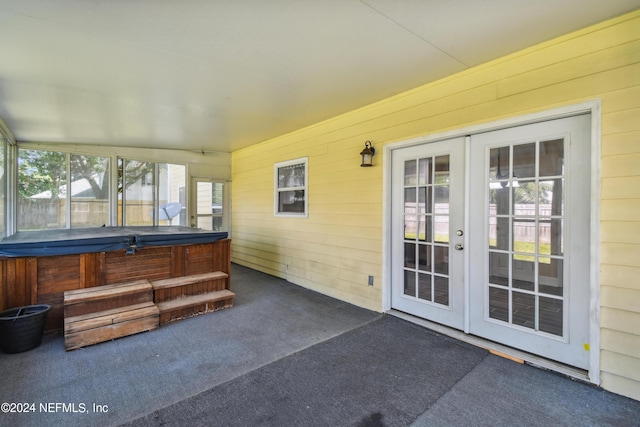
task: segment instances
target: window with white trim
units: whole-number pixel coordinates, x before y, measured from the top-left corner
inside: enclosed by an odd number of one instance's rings
[[[306,157],[283,162],[276,163],[274,167],[274,212],[276,216],[307,217],[308,213],[308,158]]]

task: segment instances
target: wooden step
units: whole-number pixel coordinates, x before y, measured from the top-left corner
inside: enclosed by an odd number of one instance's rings
[[[197,295],[188,296],[168,301],[156,303],[160,313],[160,326],[172,321],[186,318],[231,307],[233,304],[234,293],[226,289]]]
[[[212,272],[180,277],[152,281],[151,284],[154,290],[158,290],[189,285],[202,282],[215,280],[219,280],[228,278],[228,274],[220,271]]]
[[[153,289],[150,283],[146,280],[137,280],[132,282],[66,291],[63,300],[65,318],[78,316],[86,314],[119,308],[146,302],[153,301]]]
[[[159,310],[153,302],[149,301],[144,303],[86,314],[64,318],[65,347],[66,351],[146,331],[159,328]]]

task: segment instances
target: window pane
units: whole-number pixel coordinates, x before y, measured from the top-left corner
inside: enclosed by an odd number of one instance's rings
[[[70,155],[71,183],[71,228],[92,227],[98,227],[109,224],[109,166],[110,162],[109,158],[96,156]]]
[[[301,187],[305,185],[305,166],[303,162],[302,164],[298,164],[280,167],[278,169],[278,188],[284,188]]]
[[[167,164],[158,164],[159,174],[159,207],[158,225],[175,225],[186,226],[186,201],[184,191],[186,184],[186,167],[183,165]]]
[[[39,150],[18,149],[18,190],[17,213],[17,230],[27,230],[66,228],[66,155],[63,153]]]
[[[294,190],[290,191],[283,191],[279,192],[279,207],[278,212],[287,213],[304,213],[304,190]]]
[[[133,160],[125,160],[125,226],[148,225],[153,225],[154,191],[154,163],[144,162]]]

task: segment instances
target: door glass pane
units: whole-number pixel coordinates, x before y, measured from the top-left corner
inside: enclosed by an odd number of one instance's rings
[[[419,239],[428,242],[433,242],[433,216],[420,216],[419,233]]]
[[[498,180],[504,180],[509,178],[510,163],[509,146],[505,147],[499,147],[490,150],[489,175],[491,181]],[[497,184],[498,187],[507,185],[506,181]],[[490,187],[495,189],[495,186]]]
[[[449,192],[449,185],[438,185],[434,187],[434,196],[435,200],[434,213],[439,214],[449,214],[450,207]]]
[[[512,302],[512,320],[513,324],[533,329],[535,329],[535,296],[533,295],[514,291],[512,294],[513,301]]]
[[[517,187],[513,187],[513,214],[521,216],[534,216],[536,213],[536,199],[537,201],[536,185],[534,181],[524,181],[520,180]]]
[[[535,288],[535,270],[534,272],[535,263],[531,261],[519,259],[518,255],[513,255],[512,274],[512,284],[514,288],[524,289],[532,292]]]
[[[449,275],[449,265],[448,256],[449,248],[442,246],[434,246],[434,272],[445,275]]]
[[[563,335],[563,299],[554,299],[540,296],[539,299],[539,329],[542,331],[559,336]]]
[[[412,240],[416,238],[417,228],[416,215],[405,215],[404,228],[404,238]]]
[[[419,176],[418,185],[423,185],[432,184],[432,158],[424,158],[419,160]],[[409,184],[404,184],[407,185]]]
[[[432,261],[431,260],[431,245],[420,244],[418,247],[418,257],[419,263],[418,268],[419,270],[431,272]]]
[[[449,216],[438,215],[433,217],[434,225],[435,228],[434,241],[438,243],[448,243],[450,239],[449,238]]]
[[[418,189],[419,199],[418,204],[420,213],[432,213],[432,187],[419,187]]]
[[[416,265],[415,266],[416,260],[416,245],[413,243],[404,243],[404,267],[407,268],[415,269]]]
[[[491,183],[489,191],[489,211],[490,215],[509,215],[510,211],[509,206],[509,187],[502,187],[502,183]]]
[[[489,318],[500,320],[505,322],[509,322],[509,294],[508,290],[493,287],[489,287]]]
[[[536,239],[536,229],[535,220],[527,218],[513,218],[513,250],[521,254],[530,254],[534,254],[536,249],[535,245]],[[533,257],[529,257],[524,255],[520,255],[517,259],[533,261]]]
[[[551,180],[540,181],[538,185],[538,196],[539,216],[560,216],[564,214],[563,192],[564,180],[560,178]]]
[[[449,281],[448,277],[434,276],[434,302],[440,304],[447,306],[449,305]]]
[[[418,273],[418,292],[417,294],[418,298],[429,301],[432,301],[431,280],[431,274]]]
[[[536,143],[529,143],[513,146],[513,178],[517,179],[535,177],[536,152]]]
[[[506,253],[500,253],[491,251],[489,254],[489,283],[496,285],[509,286],[509,255]]]
[[[403,293],[406,295],[416,297],[416,273],[413,271],[404,270],[404,286]]]
[[[404,190],[404,205],[405,213],[417,213],[416,198],[416,187],[411,187]]]
[[[211,213],[211,206],[210,202],[213,196],[213,182],[202,182],[198,181],[197,184],[197,200],[196,211],[197,215],[206,215]]]
[[[564,263],[562,259],[552,258],[554,259],[549,259],[549,263],[539,263],[538,281],[540,293],[551,294],[551,295],[562,296],[564,291],[563,286],[563,269]]]
[[[510,221],[508,217],[489,217],[490,224],[489,225],[489,247],[492,249],[505,250],[509,250],[509,232],[510,228],[509,225]]]
[[[435,159],[435,184],[441,184],[448,183],[450,179],[450,162],[449,155],[445,155],[443,156],[437,156]]]
[[[544,141],[540,143],[540,157],[539,176],[561,176],[564,172],[564,139],[556,139],[558,140]]]
[[[417,167],[416,160],[409,160],[405,162],[404,177],[404,186],[412,186],[417,184]]]

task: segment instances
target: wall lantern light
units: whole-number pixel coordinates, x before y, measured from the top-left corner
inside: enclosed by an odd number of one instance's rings
[[[372,165],[372,159],[375,154],[375,148],[372,146],[370,141],[366,141],[365,143],[365,147],[360,154],[362,156],[362,160],[361,167],[371,167]]]

